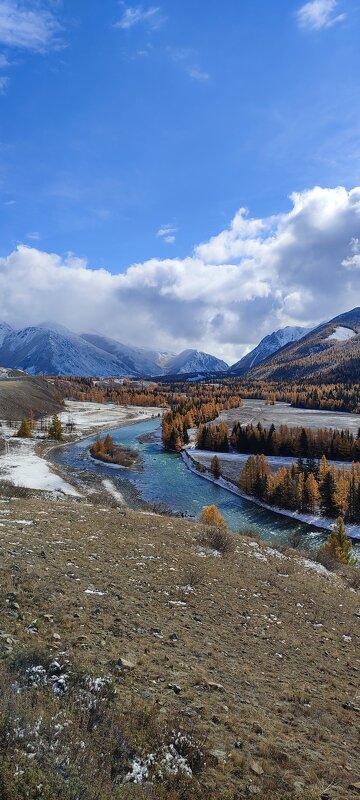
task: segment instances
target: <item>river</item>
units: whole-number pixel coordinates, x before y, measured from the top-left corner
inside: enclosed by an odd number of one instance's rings
[[[304,544],[319,544],[325,540],[326,534],[313,527],[295,521],[262,508],[215,485],[190,472],[179,455],[164,451],[161,444],[159,420],[154,419],[122,427],[110,432],[114,442],[138,450],[141,455],[141,468],[133,470],[116,469],[95,463],[89,456],[89,447],[96,437],[92,437],[53,451],[51,457],[53,462],[81,471],[86,470],[111,479],[124,495],[128,503],[134,507],[139,507],[139,499],[151,503],[163,503],[173,511],[196,517],[204,506],[214,504],[220,509],[231,530],[235,531],[250,526],[268,541],[281,540],[286,541],[290,534],[299,531],[304,537]]]

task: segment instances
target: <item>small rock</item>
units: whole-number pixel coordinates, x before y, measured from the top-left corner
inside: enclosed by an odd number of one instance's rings
[[[135,664],[129,660],[124,658],[120,658],[118,662],[118,666],[123,669],[126,670],[132,670],[135,668]]]
[[[59,641],[61,640],[61,636],[57,633],[53,633],[53,638],[55,641]]]
[[[179,685],[175,684],[169,684],[169,688],[171,688],[174,692],[175,694],[179,695],[181,691],[181,687]]]
[[[263,735],[263,729],[259,724],[255,723],[254,723],[252,727],[252,730],[258,735]]]
[[[250,764],[250,768],[253,773],[257,775],[261,775],[265,772],[264,771],[262,767],[259,763],[255,761],[251,761]]]
[[[174,633],[169,635],[169,640],[172,641],[177,641],[178,639],[178,637],[176,633]]]
[[[224,691],[224,687],[222,684],[209,680],[207,682],[207,687],[211,690],[222,692]]]

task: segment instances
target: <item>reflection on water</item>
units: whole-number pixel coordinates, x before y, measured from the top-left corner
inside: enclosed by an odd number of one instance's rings
[[[174,453],[164,452],[161,445],[159,419],[154,419],[111,431],[114,442],[137,449],[141,453],[142,461],[142,468],[136,471],[126,471],[126,477],[137,489],[144,500],[153,503],[160,502],[165,504],[174,511],[197,517],[203,506],[213,504],[217,505],[232,530],[236,531],[245,526],[255,526],[263,538],[269,540],[279,539],[286,540],[289,534],[298,531],[302,532],[307,542],[317,544],[324,540],[326,536],[319,530],[261,508],[199,477],[187,469],[180,456]],[[121,486],[125,476],[125,470],[118,471],[92,462],[88,456],[88,449],[95,437],[61,449],[54,453],[52,460],[79,469],[84,469],[105,475]],[[154,437],[143,435],[153,433]]]

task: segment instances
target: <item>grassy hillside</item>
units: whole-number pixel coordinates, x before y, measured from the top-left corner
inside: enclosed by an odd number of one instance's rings
[[[0,373],[0,418],[10,421],[17,421],[32,414],[36,418],[46,415],[53,414],[61,410],[54,387],[42,378],[34,377],[14,370],[9,372],[9,377],[3,378]]]
[[[349,577],[330,574],[293,554],[282,554],[248,537],[229,535],[215,542],[207,529],[189,521],[135,512],[80,500],[51,501],[29,497],[0,502],[0,652],[0,795],[3,800],[148,798],[152,800],[237,800],[255,795],[261,800],[330,797],[334,800],[358,796],[359,652],[358,644],[359,594],[350,588]]]

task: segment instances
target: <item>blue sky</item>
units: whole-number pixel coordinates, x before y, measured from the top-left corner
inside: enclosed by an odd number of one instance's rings
[[[128,272],[129,265],[156,259],[172,274],[172,262],[193,257],[194,247],[227,230],[239,208],[246,207],[251,218],[262,219],[292,213],[290,195],[320,186],[329,190],[340,185],[349,190],[360,184],[360,58],[359,37],[360,7],[356,0],[314,0],[306,4],[293,0],[165,0],[132,4],[110,0],[0,1],[0,256],[6,260],[21,244],[43,253],[54,253],[61,260],[68,251],[87,262],[88,268],[102,268],[116,276]],[[203,325],[180,334],[167,321],[162,338],[172,347],[199,341],[231,359],[255,340],[255,330],[244,335],[250,311],[238,313],[238,343],[233,328],[215,335],[216,317],[212,309]],[[261,333],[277,322],[312,322],[317,301],[284,315],[273,286],[265,309],[264,295],[254,294],[252,307]],[[358,219],[343,246],[356,248]],[[126,330],[106,322],[109,332],[125,339]],[[9,308],[7,318],[16,323],[14,311]],[[320,312],[332,313],[334,302]],[[296,280],[286,291],[298,291]],[[161,297],[167,278],[157,289]]]

